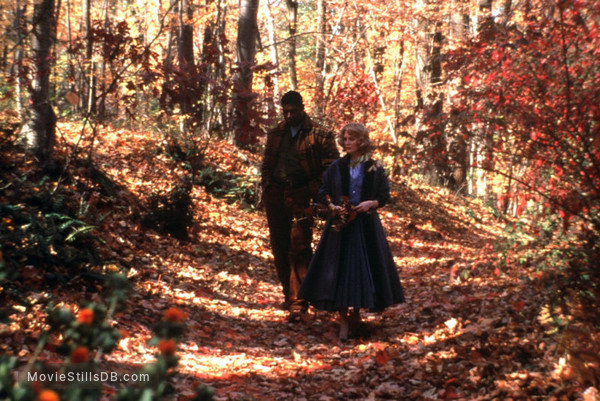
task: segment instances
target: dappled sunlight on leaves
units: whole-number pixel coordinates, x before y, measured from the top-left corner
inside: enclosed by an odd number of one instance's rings
[[[105,244],[100,253],[109,263],[102,267],[105,271],[126,271],[134,286],[123,306],[116,311],[112,322],[121,334],[116,351],[103,356],[102,365],[121,371],[154,361],[156,353],[175,352],[180,364],[173,380],[179,399],[185,399],[200,381],[217,389],[217,400],[342,399],[526,399],[550,395],[573,396],[576,386],[567,362],[554,359],[557,349],[537,271],[512,263],[500,265],[493,241],[504,232],[505,221],[497,220],[483,203],[401,178],[392,180],[392,201],[380,213],[406,293],[407,303],[392,307],[379,314],[364,313],[365,335],[342,344],[338,339],[336,316],[311,309],[307,321],[296,325],[287,323],[287,312],[278,308],[283,299],[274,270],[264,214],[243,205],[241,200],[217,196],[198,184],[190,190],[193,218],[187,239],[179,240],[144,227],[138,221],[148,195],[158,189],[168,189],[187,172],[181,163],[163,155],[147,133],[107,129],[97,138],[95,163],[119,188],[112,194],[92,185],[82,197],[103,217],[95,232]],[[0,349],[16,354],[23,363],[32,354],[43,313],[41,305],[50,294],[27,293],[32,302],[25,315],[13,314],[14,321],[1,330],[5,340]],[[203,162],[228,174],[258,174],[259,156],[239,150],[227,142],[213,142]],[[159,320],[179,321],[185,318],[187,330],[176,344],[147,345]],[[51,294],[76,313],[80,298],[103,296],[93,292],[64,291],[57,287]],[[75,143],[80,132],[75,125],[61,124],[62,146]],[[48,360],[55,358],[53,350],[48,348],[39,356]],[[74,179],[85,181],[87,172],[82,168]],[[324,222],[319,220],[314,240],[315,245]],[[32,269],[26,279],[33,281],[38,273]],[[79,311],[80,320],[90,319],[84,310]]]

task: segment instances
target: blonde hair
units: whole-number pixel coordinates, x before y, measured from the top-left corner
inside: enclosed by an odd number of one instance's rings
[[[358,140],[358,144],[359,150],[361,154],[366,154],[372,150],[373,144],[369,137],[369,131],[367,127],[362,124],[358,123],[349,123],[344,126],[341,130],[338,136],[338,142],[343,149],[343,138],[345,133],[349,133]]]

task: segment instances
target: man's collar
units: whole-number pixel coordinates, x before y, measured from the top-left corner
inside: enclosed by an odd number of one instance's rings
[[[296,126],[290,126],[290,131],[293,138],[297,136],[300,131],[302,127],[302,124],[300,124]]]

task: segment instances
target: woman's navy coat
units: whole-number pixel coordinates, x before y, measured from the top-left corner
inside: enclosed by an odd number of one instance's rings
[[[382,310],[388,306],[404,302],[403,291],[395,264],[379,216],[374,210],[370,212],[357,214],[356,219],[361,219],[365,234],[367,251],[375,290],[375,306],[372,311]],[[340,259],[341,241],[341,234],[332,227],[332,219],[328,218],[326,225],[299,292],[298,297],[309,301],[332,301],[336,285]],[[319,196],[322,201],[329,195],[334,204],[339,205],[342,196],[348,196],[350,178],[349,167],[351,158],[348,155],[332,163],[324,174]],[[382,167],[371,159],[365,162],[364,175],[361,196],[361,202],[365,200],[377,200],[380,208],[390,201],[389,182]]]

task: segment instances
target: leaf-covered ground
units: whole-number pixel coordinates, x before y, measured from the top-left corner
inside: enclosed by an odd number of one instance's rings
[[[495,219],[480,202],[462,198],[407,180],[393,181],[393,202],[381,212],[408,301],[381,314],[365,314],[369,334],[343,344],[338,341],[335,316],[311,310],[307,322],[296,324],[286,323],[286,312],[278,308],[283,300],[272,264],[264,213],[242,208],[237,195],[219,197],[198,186],[192,192],[196,219],[188,241],[179,241],[143,227],[139,218],[150,193],[174,186],[184,174],[184,168],[165,155],[145,134],[122,130],[107,130],[98,135],[95,151],[95,165],[116,183],[112,197],[91,187],[81,196],[104,218],[95,232],[107,244],[101,250],[102,257],[113,262],[106,269],[127,267],[134,286],[126,303],[120,306],[114,322],[123,336],[116,351],[105,357],[105,365],[118,371],[134,370],[138,364],[153,361],[156,350],[145,343],[152,336],[151,327],[168,307],[175,306],[189,313],[188,329],[177,351],[181,362],[172,383],[179,400],[192,395],[194,385],[203,382],[215,388],[217,400],[405,400],[468,399],[477,400],[574,399],[583,392],[557,355],[557,344],[545,314],[544,290],[537,285],[535,269],[516,266],[499,266],[495,241],[502,232],[505,222]],[[41,324],[42,306],[50,294],[46,291],[32,290],[27,294],[34,306],[13,316],[14,322],[2,332],[2,351],[17,355],[24,364],[33,351]],[[256,178],[259,156],[239,150],[225,142],[212,143],[203,164],[223,173],[232,173],[250,183]],[[85,299],[100,299],[101,293],[71,284],[50,291],[67,306],[76,305]],[[62,123],[60,147],[77,142],[78,127]],[[87,182],[86,169],[73,164],[74,179]],[[51,350],[43,351],[41,358],[53,358]],[[317,226],[315,242],[321,232]]]

